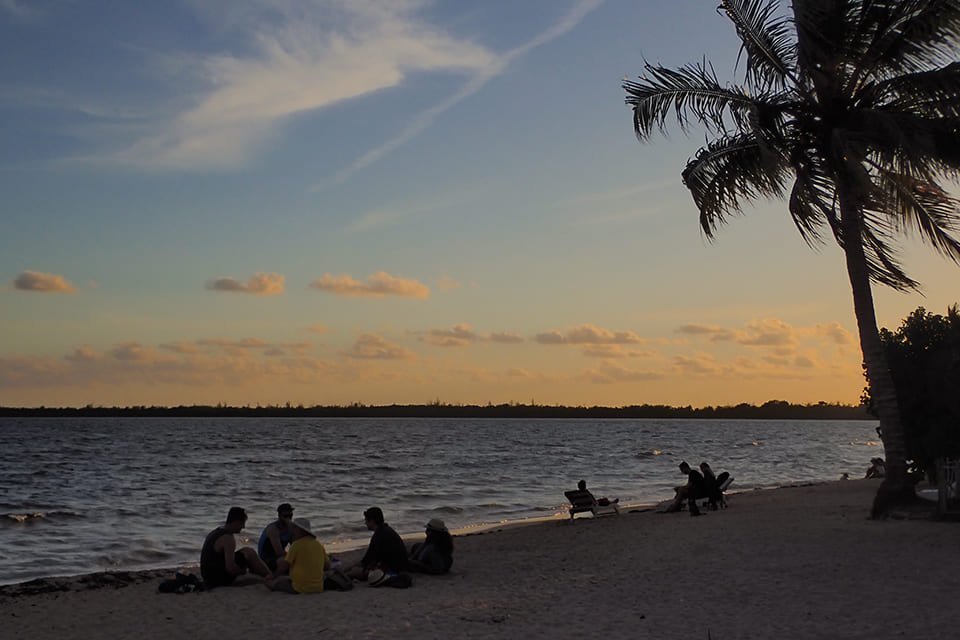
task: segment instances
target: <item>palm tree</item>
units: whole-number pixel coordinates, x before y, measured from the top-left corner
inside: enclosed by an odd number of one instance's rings
[[[874,282],[902,290],[919,288],[899,264],[897,253],[899,236],[915,232],[939,252],[960,264],[958,203],[939,183],[960,178],[960,62],[956,62],[960,33],[960,0],[794,0],[786,12],[773,0],[720,0],[719,8],[733,24],[742,44],[740,57],[744,60],[742,87],[722,84],[707,61],[671,69],[647,63],[638,81],[625,81],[626,103],[632,107],[635,133],[643,142],[675,116],[684,131],[692,124],[703,126],[714,137],[688,163],[681,176],[699,210],[702,232],[711,240],[717,228],[739,212],[741,201],[765,197],[788,198],[790,215],[804,240],[812,246],[822,243],[828,230],[844,252],[866,374],[878,410],[888,473],[872,505],[875,518],[912,494],[906,475],[904,434],[892,380],[877,329],[872,290]]]

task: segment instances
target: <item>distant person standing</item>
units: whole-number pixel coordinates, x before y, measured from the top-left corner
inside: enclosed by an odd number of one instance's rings
[[[239,577],[250,571],[262,577],[270,576],[270,570],[260,559],[254,549],[246,547],[237,550],[234,536],[243,529],[247,520],[247,513],[241,507],[232,507],[229,511],[224,525],[213,530],[206,537],[201,550],[200,569],[204,584],[206,588],[231,585]]]
[[[294,508],[288,503],[283,503],[277,507],[278,518],[266,526],[263,530],[259,539],[258,548],[258,555],[271,570],[275,571],[277,567],[277,560],[283,558],[286,552],[286,548],[293,542],[294,538],[292,523]]]
[[[363,512],[366,528],[373,532],[368,548],[360,563],[349,569],[347,573],[352,577],[366,581],[370,571],[376,568],[385,572],[397,572],[408,569],[407,551],[402,539],[396,531],[386,524],[382,510],[378,507],[371,507]]]

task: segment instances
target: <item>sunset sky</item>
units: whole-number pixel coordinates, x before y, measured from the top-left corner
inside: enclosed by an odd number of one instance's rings
[[[723,78],[733,78],[738,42],[728,21],[706,0],[487,0],[479,2],[408,0],[151,0],[136,2],[0,0],[0,405],[268,404],[537,402],[543,404],[729,404],[770,400],[857,402],[863,384],[852,303],[841,253],[834,243],[813,252],[804,244],[780,202],[760,202],[707,243],[679,172],[705,139],[699,130],[638,144],[620,83],[641,73],[644,60],[674,66],[708,57]],[[957,267],[910,240],[904,252],[908,272],[925,286],[922,293],[875,292],[879,323],[892,328],[917,305],[941,314],[960,299]]]

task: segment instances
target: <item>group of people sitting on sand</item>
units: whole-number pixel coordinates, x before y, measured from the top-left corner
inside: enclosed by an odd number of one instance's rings
[[[250,547],[237,548],[234,536],[245,527],[247,515],[244,509],[233,506],[229,511],[225,523],[208,534],[201,549],[200,569],[205,589],[236,584],[239,577],[249,574],[261,577],[269,589],[289,593],[317,593],[329,588],[348,589],[354,580],[376,585],[410,586],[409,572],[439,574],[448,573],[453,563],[453,539],[442,520],[434,518],[426,524],[426,539],[408,549],[399,534],[385,522],[384,515],[380,507],[371,507],[363,512],[366,527],[373,533],[365,554],[357,565],[341,569],[337,560],[330,557],[312,529],[308,518],[293,518],[294,509],[288,502],[277,507],[278,518],[263,529],[256,551]]]
[[[682,510],[684,502],[687,502],[691,516],[698,516],[703,515],[697,504],[697,500],[707,499],[710,510],[715,510],[726,505],[723,493],[723,488],[730,475],[727,471],[715,475],[709,464],[701,461],[700,472],[692,468],[685,460],[679,464],[680,471],[687,476],[687,484],[675,488],[676,493],[674,498],[663,511],[668,512],[676,512]]]

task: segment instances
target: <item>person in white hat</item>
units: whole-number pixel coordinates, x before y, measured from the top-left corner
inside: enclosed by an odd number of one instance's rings
[[[277,561],[277,571],[280,575],[266,582],[269,589],[293,593],[318,593],[324,591],[324,580],[325,572],[330,566],[329,558],[325,549],[312,531],[310,521],[306,518],[296,518],[292,521],[293,541],[284,558]]]
[[[424,542],[415,544],[410,550],[409,567],[411,571],[430,574],[444,574],[449,571],[453,563],[453,539],[443,521],[437,518],[433,518],[426,524],[426,538]]]

